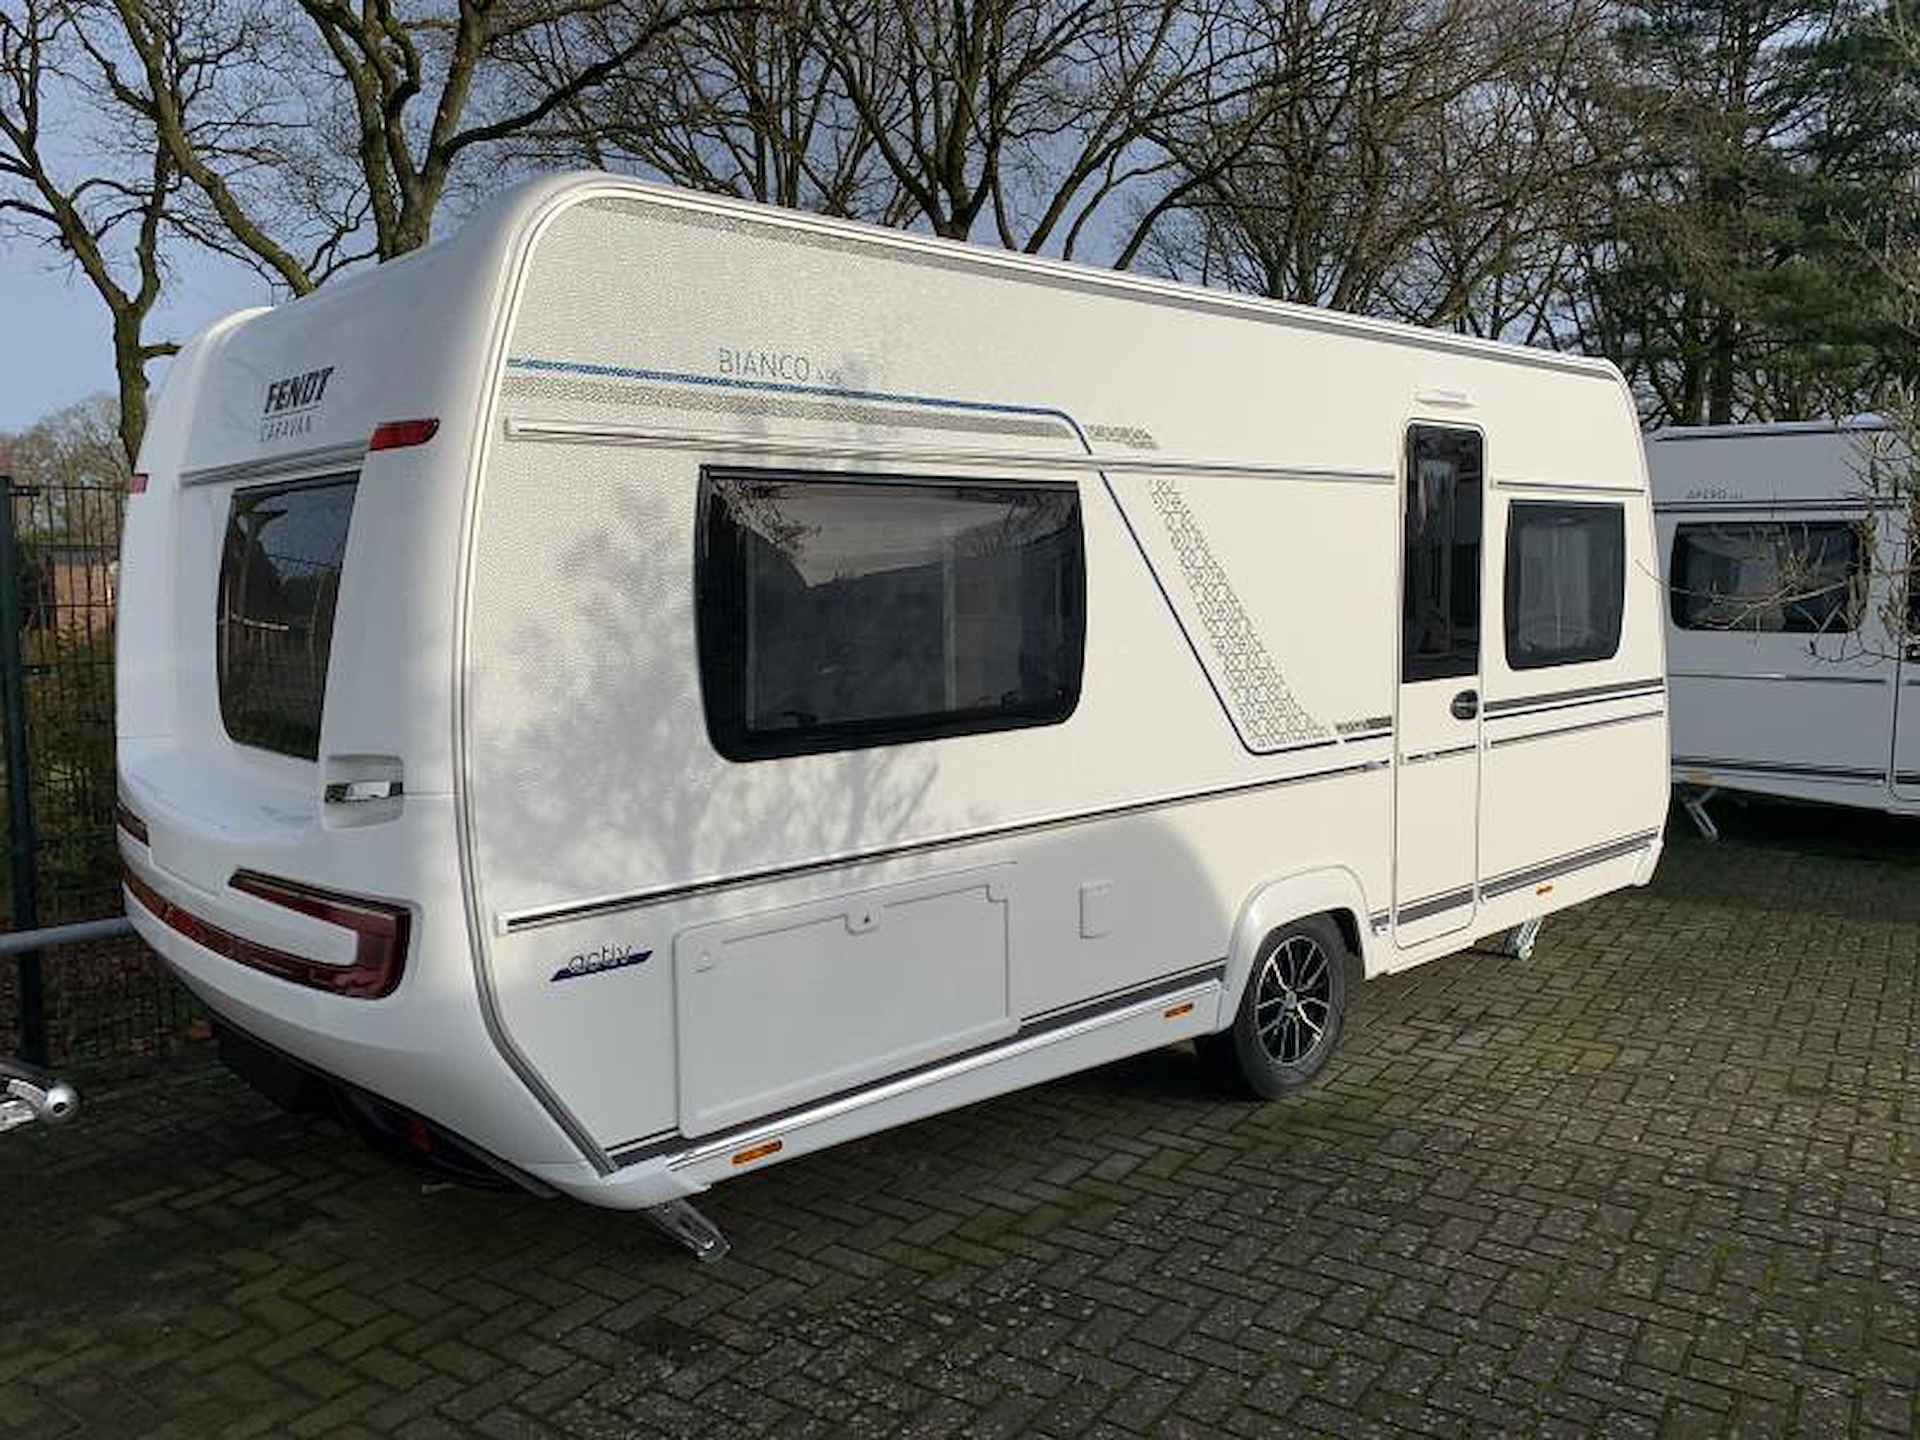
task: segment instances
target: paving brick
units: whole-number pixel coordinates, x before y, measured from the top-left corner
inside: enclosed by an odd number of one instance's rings
[[[1719,848],[1674,832],[1657,883],[1552,918],[1530,962],[1472,952],[1357,988],[1345,1047],[1318,1085],[1273,1105],[1222,1097],[1182,1051],[1158,1052],[744,1178],[708,1201],[736,1244],[728,1261],[696,1266],[634,1217],[557,1202],[434,1189],[353,1145],[337,1126],[283,1117],[208,1064],[96,1094],[76,1125],[0,1145],[0,1193],[58,1194],[71,1239],[21,1254],[0,1294],[0,1435],[598,1436],[1276,1435],[1794,1436],[1920,1434],[1920,1185],[1911,1106],[1920,1073],[1920,864],[1892,829],[1868,846],[1859,818],[1755,810],[1731,817]]]

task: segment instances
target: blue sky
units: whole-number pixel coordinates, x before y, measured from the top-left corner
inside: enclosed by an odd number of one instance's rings
[[[97,391],[115,388],[107,309],[84,277],[62,265],[59,253],[15,239],[0,243],[0,432],[24,428],[48,413]],[[149,325],[149,338],[183,339],[232,309],[271,301],[267,286],[247,269],[217,257],[192,252],[181,257],[164,300]],[[149,368],[149,377],[156,382],[165,371],[163,363]]]

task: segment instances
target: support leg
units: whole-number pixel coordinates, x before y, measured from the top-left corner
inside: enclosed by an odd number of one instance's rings
[[[701,1261],[717,1260],[727,1254],[730,1247],[722,1231],[687,1200],[671,1200],[641,1212],[665,1234],[685,1246]]]
[[[1717,827],[1706,809],[1706,805],[1717,793],[1717,788],[1709,787],[1702,790],[1681,789],[1681,804],[1703,838],[1710,842],[1717,842],[1720,837]]]
[[[1508,932],[1504,939],[1504,948],[1507,954],[1522,960],[1529,959],[1533,953],[1543,922],[1543,917],[1532,917]]]

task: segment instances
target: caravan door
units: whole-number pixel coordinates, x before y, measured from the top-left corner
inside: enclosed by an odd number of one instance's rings
[[[1397,946],[1413,945],[1469,926],[1476,910],[1481,694],[1480,662],[1484,441],[1478,430],[1415,423],[1407,432],[1404,470],[1401,673],[1397,699],[1393,934]]]

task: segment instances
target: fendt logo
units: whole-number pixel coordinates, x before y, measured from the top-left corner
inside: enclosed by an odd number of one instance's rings
[[[308,433],[312,427],[313,416],[322,405],[329,381],[336,367],[329,366],[269,382],[265,388],[260,438],[263,442],[288,436]]]
[[[274,415],[317,407],[322,401],[326,387],[335,367],[329,366],[292,377],[271,382],[267,385],[263,415]]]
[[[592,951],[573,955],[569,960],[552,974],[550,983],[565,981],[641,964],[651,957],[651,950],[636,950],[633,946],[609,944]]]

